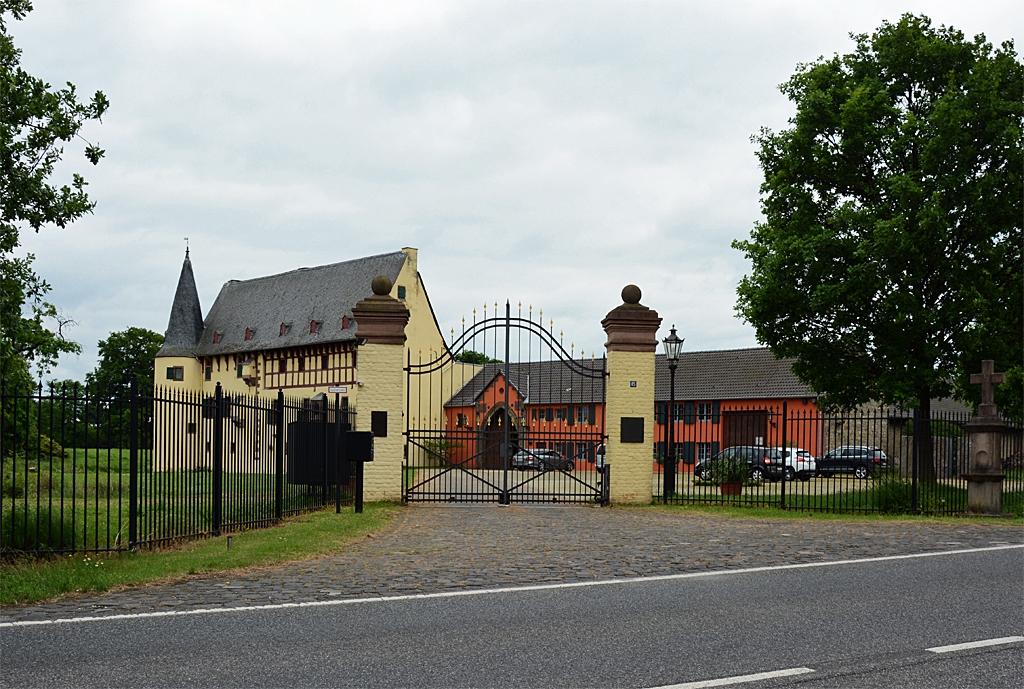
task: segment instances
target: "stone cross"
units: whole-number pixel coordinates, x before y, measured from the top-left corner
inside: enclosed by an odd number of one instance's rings
[[[978,374],[972,374],[970,380],[971,384],[980,384],[982,387],[982,404],[990,405],[994,403],[994,386],[1005,382],[1005,372],[994,373],[994,360],[982,360],[982,372]]]

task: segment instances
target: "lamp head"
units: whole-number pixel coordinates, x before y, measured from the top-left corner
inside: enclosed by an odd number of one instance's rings
[[[678,360],[684,340],[678,337],[673,324],[669,335],[663,341],[666,357],[669,362],[674,362]]]

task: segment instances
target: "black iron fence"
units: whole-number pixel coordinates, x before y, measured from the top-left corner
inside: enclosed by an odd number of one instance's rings
[[[773,407],[716,408],[705,415],[680,403],[674,415],[676,441],[671,451],[668,447],[668,405],[660,405],[656,416],[655,471],[653,494],[658,501],[681,503],[728,504],[843,513],[918,513],[945,514],[964,513],[967,508],[967,482],[961,475],[970,472],[970,439],[964,428],[970,414],[934,413],[927,419],[920,418],[914,410],[880,407],[830,415],[806,408],[793,411],[785,404]],[[1004,512],[1024,513],[1024,419],[1007,419],[1002,441],[1003,491]],[[666,458],[675,455],[677,465],[676,491],[666,499],[662,473]],[[727,481],[730,467],[734,478],[742,473],[743,481]]]
[[[301,399],[228,393],[218,385],[214,394],[160,388],[115,399],[100,398],[77,386],[25,391],[0,390],[0,459],[2,463],[2,491],[0,495],[0,552],[60,552],[111,551],[273,524],[289,514],[354,501],[353,475],[339,450],[342,433],[354,427],[354,414],[335,395]]]

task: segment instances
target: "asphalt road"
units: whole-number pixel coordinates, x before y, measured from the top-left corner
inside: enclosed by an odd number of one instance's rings
[[[967,552],[742,569],[505,588],[222,610],[40,623],[9,623],[1,626],[2,660],[0,683],[5,687],[159,686],[276,687],[354,686],[359,687],[660,687],[784,670],[801,673],[735,685],[754,687],[1024,687],[1024,641],[936,654],[927,648],[1024,635],[1024,548],[1005,547]]]

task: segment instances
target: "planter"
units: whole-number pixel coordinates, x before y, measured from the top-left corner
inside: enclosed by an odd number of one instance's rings
[[[734,496],[742,494],[743,482],[728,482],[720,484],[721,494]]]

